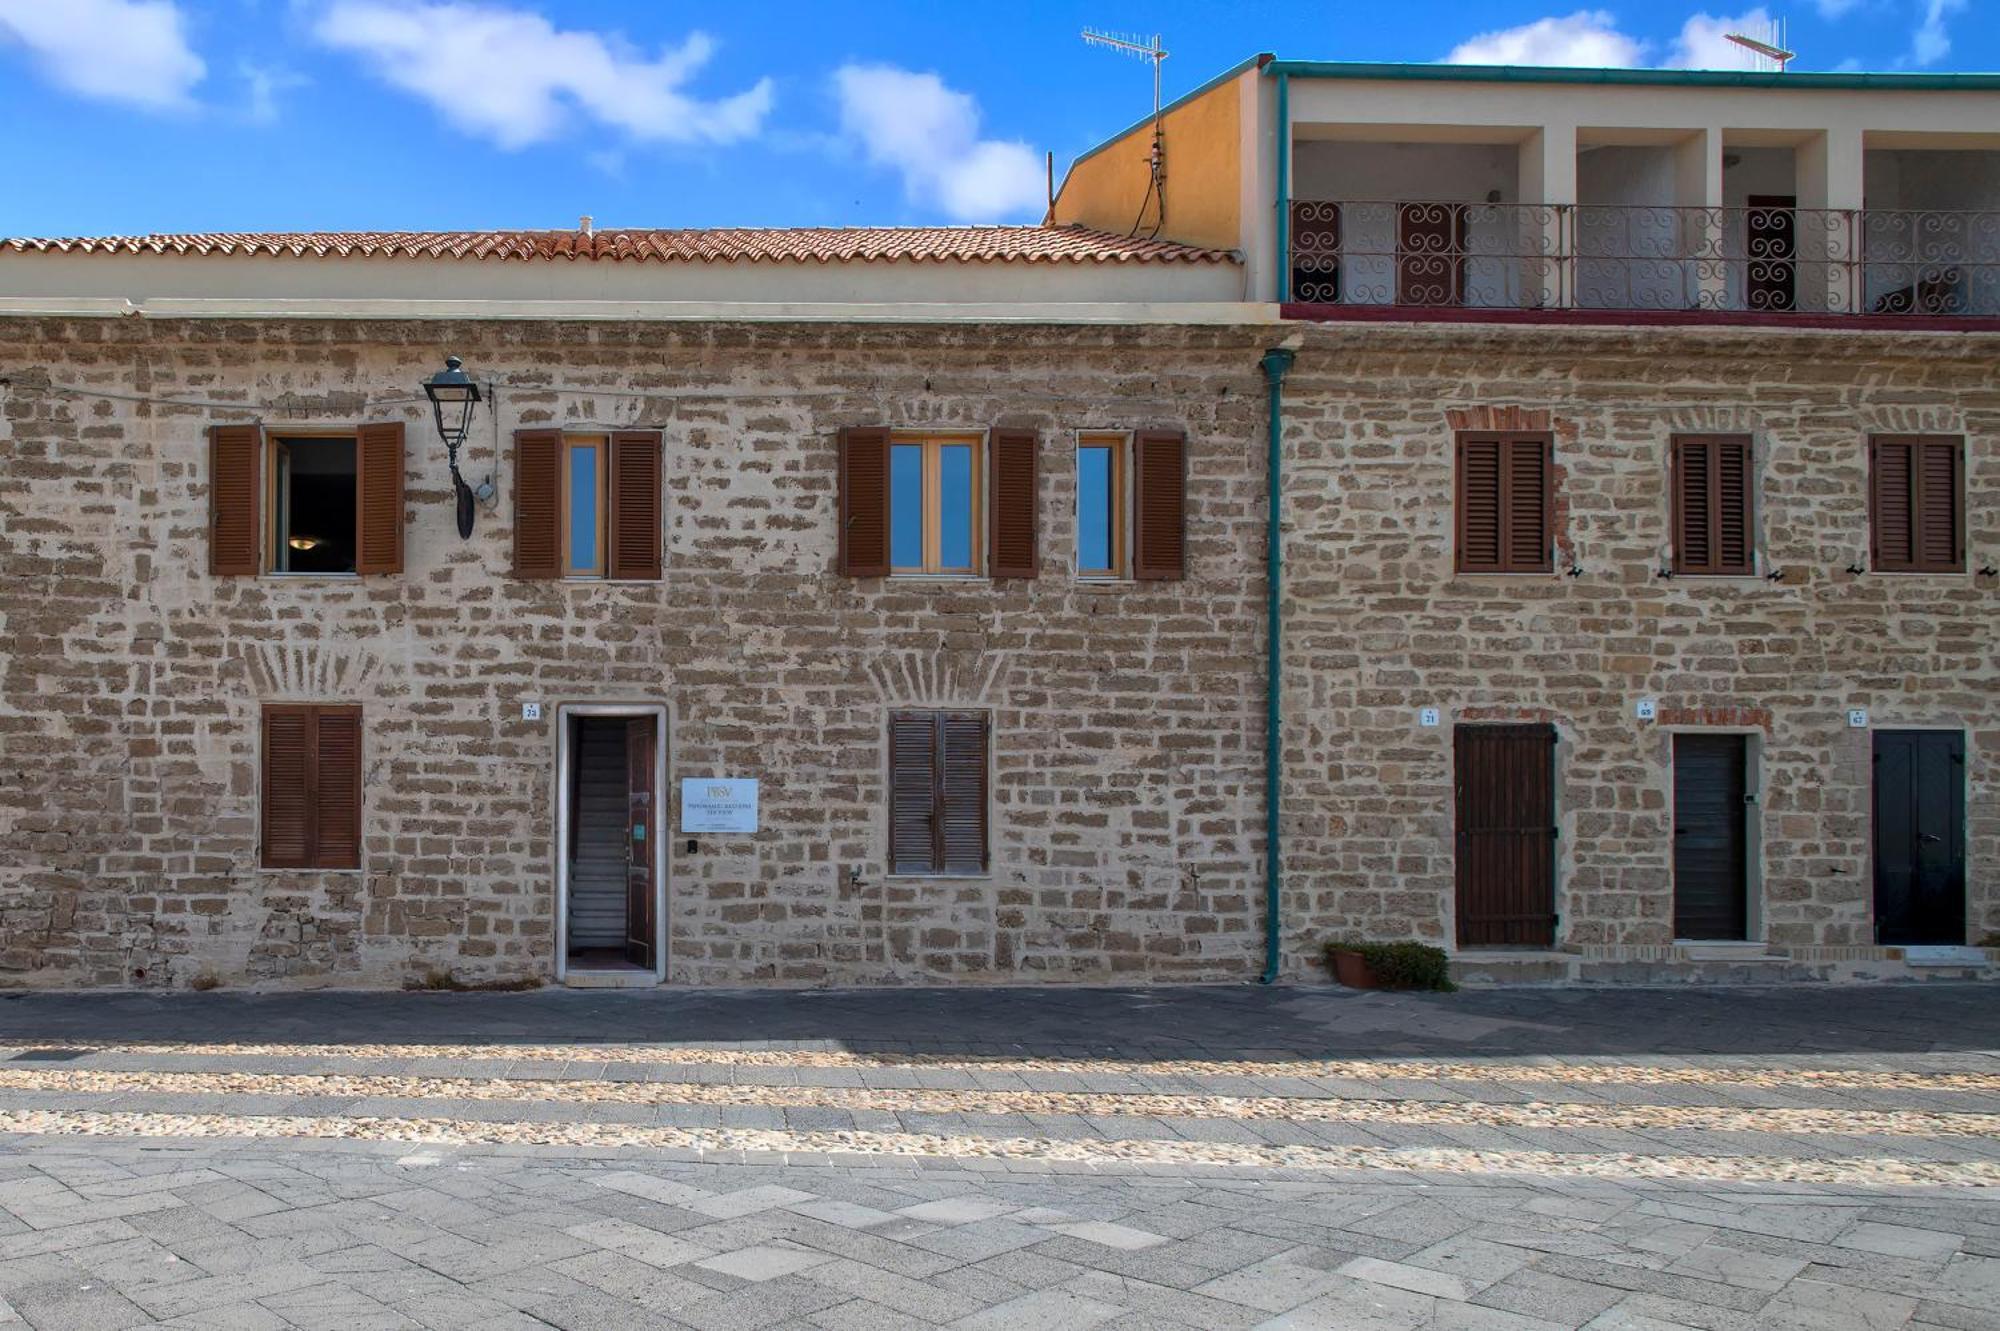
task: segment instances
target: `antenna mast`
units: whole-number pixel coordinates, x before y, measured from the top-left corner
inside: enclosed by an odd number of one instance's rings
[[[1161,65],[1170,53],[1164,48],[1162,36],[1156,33],[1149,37],[1084,28],[1080,34],[1086,43],[1147,60],[1151,63],[1153,75],[1153,139],[1150,157],[1150,178],[1147,192],[1129,234],[1137,236],[1149,203],[1155,204],[1155,219],[1147,237],[1157,236],[1165,223],[1165,184]]]
[[[1783,19],[1770,20],[1764,39],[1760,39],[1737,33],[1725,34],[1726,40],[1753,53],[1761,60],[1772,61],[1778,73],[1786,72],[1789,62],[1796,58],[1796,52],[1786,48],[1786,25]]]

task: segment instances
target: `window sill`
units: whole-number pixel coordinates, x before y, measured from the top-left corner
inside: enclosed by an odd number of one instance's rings
[[[977,873],[886,873],[881,876],[885,881],[904,882],[939,881],[962,882],[992,880],[996,875],[990,870]]]
[[[317,867],[313,866],[277,867],[260,865],[256,867],[256,872],[266,874],[347,874],[358,875],[363,874],[367,871],[360,866],[350,867]]]
[[[908,583],[984,583],[992,580],[984,573],[918,573],[896,572],[889,575],[889,581]]]
[[[315,572],[268,570],[259,576],[267,579],[291,581],[330,581],[334,582],[357,581],[363,576],[356,572]]]

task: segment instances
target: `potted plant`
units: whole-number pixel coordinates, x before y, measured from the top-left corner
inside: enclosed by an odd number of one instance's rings
[[[1372,943],[1342,938],[1326,944],[1326,963],[1334,978],[1344,986],[1355,988],[1416,989],[1449,992],[1456,988],[1449,976],[1449,959],[1441,949],[1417,942]]]

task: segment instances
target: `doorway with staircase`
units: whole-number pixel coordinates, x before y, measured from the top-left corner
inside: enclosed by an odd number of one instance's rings
[[[662,707],[582,704],[559,708],[557,782],[558,981],[574,987],[623,987],[656,984],[664,979],[664,868],[665,715]]]

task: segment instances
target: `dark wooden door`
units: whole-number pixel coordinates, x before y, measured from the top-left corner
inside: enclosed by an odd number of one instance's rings
[[[1673,814],[1674,928],[1677,939],[1740,940],[1747,938],[1747,744],[1744,736],[1682,734],[1674,737],[1674,799]]]
[[[1884,944],[1964,944],[1965,938],[1964,741],[1960,732],[1880,731],[1874,735],[1874,883],[1877,942]]]
[[[1548,947],[1554,942],[1554,728],[1540,724],[1461,725],[1455,730],[1457,929],[1458,944],[1469,947]]]
[[[1463,304],[1466,269],[1467,213],[1465,206],[1446,202],[1402,203],[1398,209],[1397,270],[1397,305],[1454,306]]]
[[[658,727],[655,716],[634,717],[626,722],[629,815],[625,956],[630,963],[650,968],[655,964],[656,919],[654,869],[657,837],[662,834],[657,813],[659,801],[654,785]]]
[[[1795,195],[1749,195],[1747,199],[1746,230],[1746,273],[1745,292],[1747,309],[1754,311],[1790,311],[1796,307],[1796,242]]]

